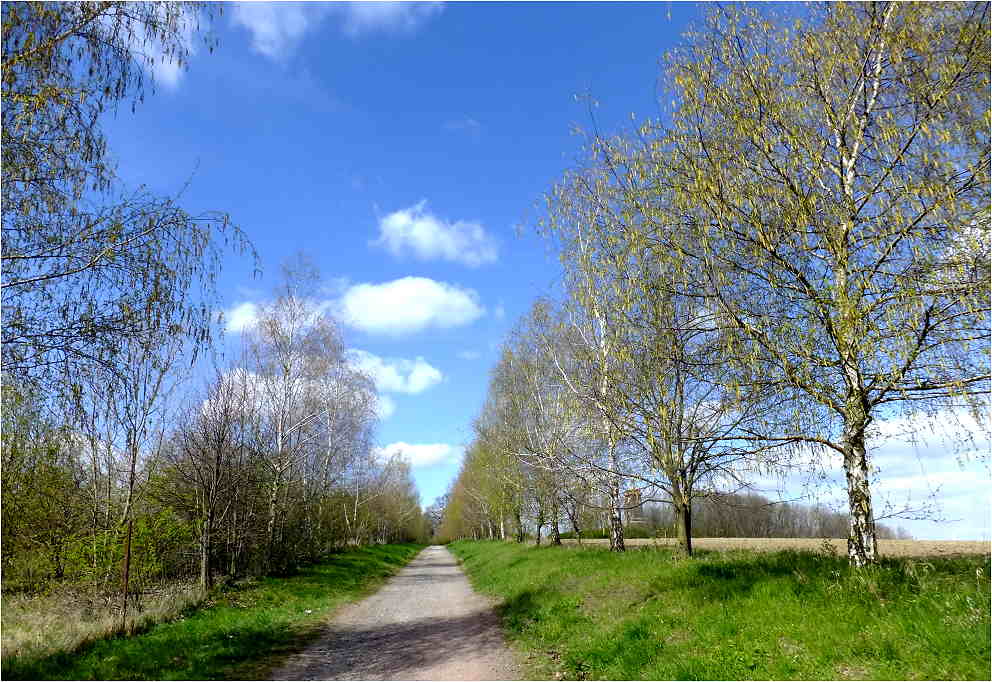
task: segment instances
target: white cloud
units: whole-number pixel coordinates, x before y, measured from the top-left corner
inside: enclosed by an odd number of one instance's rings
[[[101,15],[96,21],[109,31],[120,32],[132,53],[136,55],[142,69],[151,76],[155,84],[164,86],[169,90],[176,90],[183,74],[183,68],[175,58],[166,55],[161,48],[162,42],[156,35],[150,35],[144,23],[134,20]],[[199,18],[192,12],[185,9],[179,9],[175,24],[178,47],[186,52],[190,59],[196,52],[196,44],[194,40],[194,33]],[[165,4],[161,3],[154,6],[158,21],[165,21]],[[205,21],[205,17],[200,17],[199,21]]]
[[[226,321],[226,331],[231,332],[240,333],[252,327],[257,323],[259,309],[257,304],[250,302],[243,302],[224,312],[224,318]]]
[[[150,70],[156,83],[164,85],[168,89],[173,90],[177,88],[182,75],[182,69],[178,62],[160,54],[155,58],[155,62],[150,66]]]
[[[376,410],[376,414],[380,420],[385,420],[392,416],[396,410],[396,405],[394,400],[388,396],[379,394],[377,397]]]
[[[444,123],[443,130],[454,133],[463,133],[474,139],[478,139],[482,131],[482,126],[480,122],[473,118],[465,118],[463,119],[451,120]]]
[[[377,32],[408,33],[413,31],[429,19],[443,10],[444,2],[379,2],[358,1],[337,4],[335,8],[343,15],[343,27],[346,34],[356,37],[363,34]]]
[[[479,222],[463,221],[448,222],[427,211],[427,201],[423,200],[413,206],[390,213],[379,221],[380,236],[373,244],[377,246],[383,246],[395,256],[399,256],[408,251],[421,260],[442,260],[456,262],[473,267],[497,261],[499,247]]]
[[[461,447],[443,443],[429,444],[410,444],[403,442],[396,442],[375,449],[374,454],[378,459],[383,460],[398,455],[409,463],[413,468],[422,468],[455,461],[462,451]]]
[[[252,37],[252,47],[258,52],[273,59],[284,59],[305,35],[329,17],[339,18],[342,32],[352,37],[375,33],[410,33],[444,8],[442,2],[342,2],[338,3],[296,2],[234,2],[231,18],[231,22],[248,30]]]
[[[321,288],[322,294],[336,297],[342,295],[351,285],[351,280],[345,276],[341,276],[339,277],[333,277],[326,279],[324,284]]]
[[[503,304],[499,303],[494,310],[494,317],[498,320],[502,320],[505,318],[506,314],[505,308]]]
[[[268,2],[238,2],[233,4],[231,19],[234,24],[245,28],[252,34],[252,46],[257,52],[274,59],[284,58],[304,34],[310,30],[326,16],[329,8],[322,3]]]
[[[444,377],[440,371],[425,361],[423,357],[418,357],[414,360],[399,358],[382,358],[366,351],[354,349],[349,351],[349,358],[351,363],[371,376],[379,391],[413,394],[418,394],[441,382]]]
[[[921,490],[925,490],[929,488],[956,487],[965,487],[975,482],[975,473],[971,471],[959,470],[947,470],[926,474],[921,474],[909,476],[897,476],[882,480],[878,487],[890,492]]]
[[[429,327],[448,328],[470,324],[486,312],[479,302],[477,293],[472,290],[422,277],[406,277],[380,284],[362,283],[349,287],[338,301],[336,307],[340,318],[348,325],[363,331],[376,334],[399,335],[417,332]]]
[[[992,440],[986,426],[977,423],[965,412],[942,411],[931,418],[919,416],[894,416],[876,421],[868,435],[869,461],[872,471],[871,491],[874,511],[890,527],[902,526],[918,539],[988,539],[992,533],[992,479],[988,462]],[[847,508],[846,486],[841,455],[831,450],[814,448],[806,474],[795,473],[781,477],[770,476],[755,478],[760,493],[789,500],[799,495],[811,495],[810,500],[830,505],[841,511]],[[971,431],[972,439],[963,441],[960,434]]]
[[[462,350],[456,354],[459,359],[468,360],[473,360],[477,359],[481,357],[481,353],[477,351],[473,350]]]

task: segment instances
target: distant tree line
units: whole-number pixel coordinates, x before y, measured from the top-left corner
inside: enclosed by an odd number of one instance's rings
[[[820,505],[775,501],[764,496],[752,493],[748,494],[720,494],[698,501],[694,507],[693,531],[698,537],[715,538],[842,538],[847,534],[848,514]],[[677,527],[675,516],[670,505],[646,502],[640,509],[631,509],[625,517],[625,538],[674,538]],[[601,514],[598,522],[595,512],[586,511],[586,522],[581,525],[589,529],[581,537],[609,537],[608,526]],[[878,538],[911,539],[910,535],[904,530],[877,523]],[[562,537],[575,538],[575,532],[562,533]]]

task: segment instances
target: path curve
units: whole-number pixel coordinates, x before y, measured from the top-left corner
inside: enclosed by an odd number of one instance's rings
[[[274,680],[356,679],[371,680],[518,680],[519,670],[503,639],[498,616],[489,600],[474,591],[453,555],[443,546],[431,546],[424,550],[376,593],[337,612],[325,633],[304,651],[292,657],[271,675]]]

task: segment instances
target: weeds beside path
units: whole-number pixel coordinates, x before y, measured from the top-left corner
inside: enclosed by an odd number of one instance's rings
[[[845,558],[807,552],[701,552],[691,560],[680,559],[668,548],[646,548],[615,555],[601,548],[523,546],[495,541],[460,541],[448,546],[459,558],[476,588],[503,600],[502,617],[508,638],[527,654],[530,679],[990,679],[990,589],[988,556],[884,559],[879,567],[859,571],[848,568]]]
[[[4,679],[260,679],[289,654],[303,648],[319,631],[331,610],[369,594],[422,550],[423,545],[386,545],[351,550],[331,556],[327,561],[304,569],[292,577],[268,578],[220,590],[201,606],[188,611],[174,621],[158,624],[137,635],[99,640],[71,652],[60,652],[34,659],[4,658],[1,673]]]

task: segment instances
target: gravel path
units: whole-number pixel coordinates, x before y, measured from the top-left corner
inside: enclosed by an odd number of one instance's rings
[[[338,612],[321,638],[272,673],[273,680],[357,679],[372,680],[518,680],[519,671],[511,653],[504,643],[498,618],[489,600],[474,592],[454,557],[443,546],[431,546],[423,551],[375,594]]]

